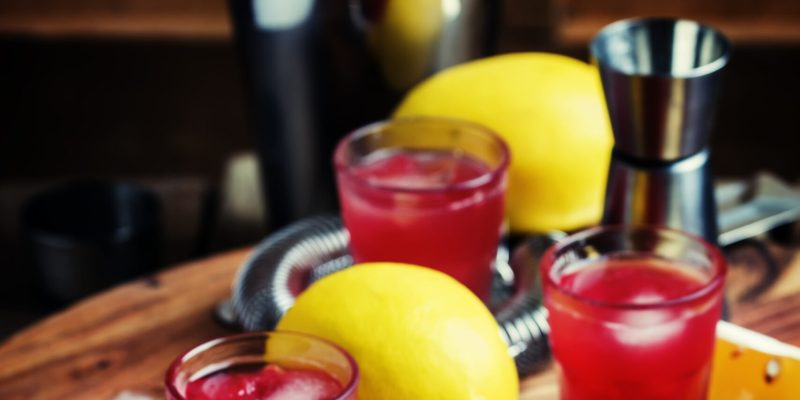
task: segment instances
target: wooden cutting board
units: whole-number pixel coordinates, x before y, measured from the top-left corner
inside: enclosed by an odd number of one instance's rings
[[[229,295],[234,274],[250,250],[246,249],[227,253],[175,267],[153,277],[128,283],[83,301],[22,331],[0,344],[0,400],[54,399],[112,399],[163,398],[163,374],[171,360],[182,351],[209,339],[231,333],[214,322],[212,311],[216,303]],[[776,262],[768,264],[758,246],[745,244],[729,251],[730,271],[727,293],[731,302],[732,322],[800,346],[800,259],[798,246],[769,245],[767,250]],[[522,380],[520,399],[544,400],[557,398],[557,386],[552,366]]]

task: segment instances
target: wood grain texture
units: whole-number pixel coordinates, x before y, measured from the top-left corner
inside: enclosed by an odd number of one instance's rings
[[[0,400],[54,399],[111,399],[125,391],[150,394],[162,399],[164,372],[172,359],[189,348],[212,338],[230,333],[217,325],[212,319],[212,310],[216,302],[228,295],[234,272],[246,255],[247,251],[237,251],[169,270],[152,278],[142,279],[116,288],[78,304],[15,335],[0,346]]]
[[[143,279],[118,287],[80,303],[15,335],[0,345],[0,400],[47,399],[121,399],[125,393],[145,394],[155,399],[162,399],[163,375],[170,362],[183,351],[206,340],[230,333],[215,323],[212,316],[213,305],[228,296],[235,272],[249,251],[240,250],[176,267],[151,278]],[[765,333],[784,341],[800,345],[800,286],[800,251],[797,247],[775,249],[771,248],[769,253],[778,255],[780,277],[754,297],[741,297],[747,289],[736,284],[743,281],[748,286],[757,286],[766,275],[762,273],[764,261],[747,254],[753,249],[742,247],[730,252],[732,282],[728,287],[733,322]],[[557,383],[553,367],[549,367],[521,381],[521,400],[556,400],[558,395]]]
[[[231,29],[225,0],[38,0],[36,1],[14,1],[0,2],[0,33],[64,38],[74,36],[83,37],[156,38],[218,40],[230,40]]]

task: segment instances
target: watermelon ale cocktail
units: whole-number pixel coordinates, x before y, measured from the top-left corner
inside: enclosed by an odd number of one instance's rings
[[[496,253],[503,221],[506,174],[509,158],[507,146],[500,138],[487,128],[464,121],[444,118],[421,117],[401,119],[369,125],[350,134],[338,145],[334,158],[343,219],[350,235],[350,250],[356,262],[377,261],[405,262],[434,268],[453,276],[485,301],[489,298],[492,277],[491,266]]]
[[[724,279],[726,268],[724,258],[717,248],[701,239],[678,231],[652,227],[617,226],[596,228],[578,233],[551,247],[542,259],[544,297],[551,329],[550,342],[558,367],[562,400],[639,399],[660,400],[705,399],[711,365],[716,325],[721,313]]]
[[[331,343],[309,335],[281,331],[242,334],[215,339],[197,346],[177,358],[168,369],[165,380],[166,400],[355,400],[358,381],[358,368],[354,360],[346,351]]]

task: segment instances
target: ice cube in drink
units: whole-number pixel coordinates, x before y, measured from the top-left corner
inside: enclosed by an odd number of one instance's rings
[[[340,176],[339,180],[343,219],[350,233],[350,250],[356,262],[377,261],[394,261],[411,263],[438,269],[454,277],[483,299],[488,301],[491,282],[491,265],[498,245],[503,216],[505,176],[492,176],[490,167],[478,159],[458,152],[437,150],[396,150],[375,153],[358,164],[350,166],[348,174]]]
[[[597,399],[704,399],[709,376],[714,328],[721,312],[721,297],[713,290],[702,292],[707,282],[689,268],[677,268],[662,260],[652,257],[643,256],[631,259],[609,259],[591,262],[589,266],[578,265],[556,279],[560,290],[545,289],[545,300],[550,312],[551,344],[561,370],[562,400]]]
[[[268,365],[260,364],[248,364],[215,371],[190,381],[186,388],[186,400],[335,400],[343,389],[337,380],[323,372],[314,370],[294,369],[288,369],[272,364]]]

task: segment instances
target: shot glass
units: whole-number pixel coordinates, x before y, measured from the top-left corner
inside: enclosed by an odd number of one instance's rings
[[[449,274],[470,289],[485,302],[489,301],[492,276],[492,264],[496,254],[504,217],[504,203],[509,155],[506,143],[491,130],[480,125],[457,119],[427,117],[411,117],[375,123],[352,132],[338,144],[334,157],[342,216],[350,237],[350,251],[356,262],[379,261],[405,262],[433,268]]]
[[[227,398],[228,391],[242,391],[260,398],[290,398],[298,400],[333,399],[338,400],[355,399],[359,376],[357,364],[346,351],[327,341],[305,334],[281,331],[242,334],[214,339],[191,349],[174,360],[165,375],[165,392],[167,400],[181,400]],[[273,392],[267,388],[281,380],[283,384]]]
[[[610,226],[589,229],[572,235],[549,248],[541,261],[544,296],[551,332],[549,340],[557,365],[562,400],[593,399],[705,399],[715,340],[715,328],[721,313],[726,265],[724,257],[716,247],[700,238],[680,231],[650,226]]]

